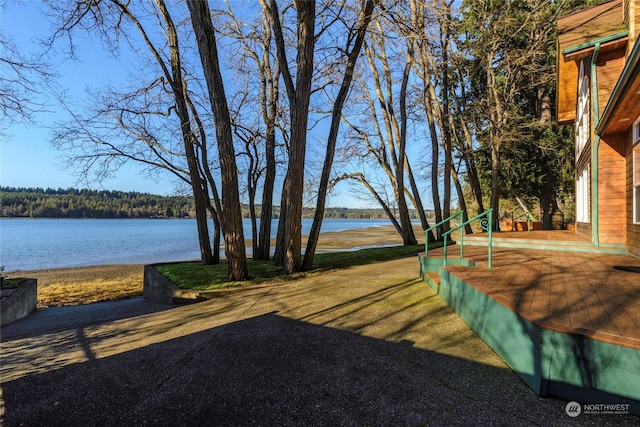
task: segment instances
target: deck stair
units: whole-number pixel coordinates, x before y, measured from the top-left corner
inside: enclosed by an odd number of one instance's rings
[[[625,245],[621,244],[611,244],[603,243],[597,246],[590,242],[533,239],[505,237],[500,236],[500,234],[494,233],[492,240],[492,247],[523,249],[561,251],[621,255],[628,255],[629,253]],[[488,244],[488,237],[484,234],[464,235],[464,246],[477,246],[486,247]]]
[[[446,268],[442,249],[435,248],[419,255],[421,277],[510,367],[539,396],[554,396],[587,403],[610,402],[626,404],[628,413],[640,415],[640,393],[637,386],[640,380],[640,344],[637,317],[629,308],[639,301],[636,277],[617,268],[620,264],[636,266],[637,262],[622,245],[604,244],[597,247],[586,239],[569,232],[538,231],[492,233],[492,247],[500,247],[496,269],[485,267],[487,236],[483,234],[463,235],[463,247],[471,247],[459,253],[461,238],[449,249]],[[558,251],[557,256],[549,254],[532,255],[528,250]],[[598,298],[584,299],[585,289],[596,291]],[[563,298],[555,298],[558,289],[562,290]],[[468,269],[459,266],[478,267]]]
[[[425,256],[424,253],[419,254],[420,268],[420,277],[433,289],[437,292],[441,282],[440,268],[444,266],[444,258],[441,256]],[[448,265],[452,265],[475,266],[475,264],[469,260],[458,257],[448,257],[447,260]]]
[[[440,286],[441,282],[441,278],[439,272],[426,272],[424,273],[423,274],[423,280],[429,284],[434,289]]]

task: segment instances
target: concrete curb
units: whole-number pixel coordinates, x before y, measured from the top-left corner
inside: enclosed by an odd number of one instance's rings
[[[0,327],[24,317],[36,310],[37,298],[37,279],[29,279],[16,289],[3,289],[0,294]]]

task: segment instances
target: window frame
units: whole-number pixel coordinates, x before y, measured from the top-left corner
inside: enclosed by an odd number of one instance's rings
[[[584,61],[581,61],[580,67],[577,91],[576,116],[575,121],[575,155],[577,160],[584,150],[586,146],[588,146],[591,139],[590,112],[590,105],[589,82],[588,76],[584,73]]]
[[[591,197],[590,190],[590,170],[589,166],[586,166],[577,177],[576,182],[576,188],[575,192],[576,196],[576,223],[591,223],[590,206]]]

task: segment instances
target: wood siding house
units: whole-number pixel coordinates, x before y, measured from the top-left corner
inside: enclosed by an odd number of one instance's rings
[[[576,206],[576,231],[535,231],[461,235],[457,242],[459,254],[452,248],[425,249],[419,256],[421,277],[509,366],[539,396],[555,396],[577,402],[622,404],[630,414],[640,415],[640,193],[640,15],[640,0],[614,0],[558,19],[557,121],[575,126]]]
[[[557,119],[559,124],[575,124],[576,156],[576,232],[590,239],[595,245],[624,244],[632,255],[640,256],[640,42],[640,0],[614,0],[558,19]]]

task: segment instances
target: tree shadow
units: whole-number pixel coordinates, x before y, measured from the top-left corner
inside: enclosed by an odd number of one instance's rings
[[[480,424],[518,425],[581,424],[564,414],[564,401],[538,398],[509,370],[414,347],[411,341],[395,343],[268,313],[102,358],[88,358],[85,362],[24,376],[2,384],[4,425],[138,425],[146,423],[168,425],[419,425]],[[631,424],[638,419],[616,417],[606,421]]]
[[[160,312],[174,308],[173,307],[141,298],[134,298],[126,300],[102,302],[81,305],[40,308],[26,317],[2,327],[2,342],[10,341],[10,340],[48,333],[80,327],[94,326],[138,316]]]
[[[451,300],[458,312],[520,376],[533,390],[542,395],[560,396],[584,403],[627,403],[631,412],[640,414],[640,402],[628,396],[638,396],[637,371],[640,364],[640,353],[637,349],[640,330],[634,307],[640,306],[640,285],[627,270],[616,268],[616,263],[634,261],[629,257],[595,254],[582,255],[573,253],[518,250],[499,251],[494,270],[479,269],[468,273],[463,280],[470,289],[463,289]],[[474,291],[482,293],[494,302],[479,297]]]

